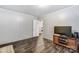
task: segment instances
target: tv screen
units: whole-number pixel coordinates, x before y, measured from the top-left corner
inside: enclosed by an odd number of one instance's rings
[[[70,36],[72,32],[72,27],[70,26],[55,26],[54,29],[54,33],[57,34],[65,35]]]

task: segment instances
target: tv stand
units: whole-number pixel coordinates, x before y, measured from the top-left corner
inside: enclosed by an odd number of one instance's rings
[[[54,34],[53,37],[53,43],[58,45],[66,47],[72,49],[77,50],[77,47],[76,38],[71,38],[73,37],[69,38],[71,37],[62,36],[59,34]]]

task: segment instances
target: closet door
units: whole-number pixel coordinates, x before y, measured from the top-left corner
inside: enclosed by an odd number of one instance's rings
[[[33,20],[33,38],[35,36],[39,36],[39,35],[41,32],[43,26],[43,22],[39,20]]]

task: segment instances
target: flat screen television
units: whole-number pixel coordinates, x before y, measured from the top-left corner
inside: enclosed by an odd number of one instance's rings
[[[72,32],[72,27],[70,26],[55,26],[54,28],[54,32],[55,34],[59,34],[63,35],[70,36]]]

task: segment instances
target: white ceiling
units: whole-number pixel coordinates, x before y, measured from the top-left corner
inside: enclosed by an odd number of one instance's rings
[[[49,13],[54,12],[60,9],[66,8],[72,6],[70,5],[49,5],[45,6],[33,5],[0,5],[0,8],[2,8],[11,10],[20,12],[32,15],[38,17],[42,16]]]

